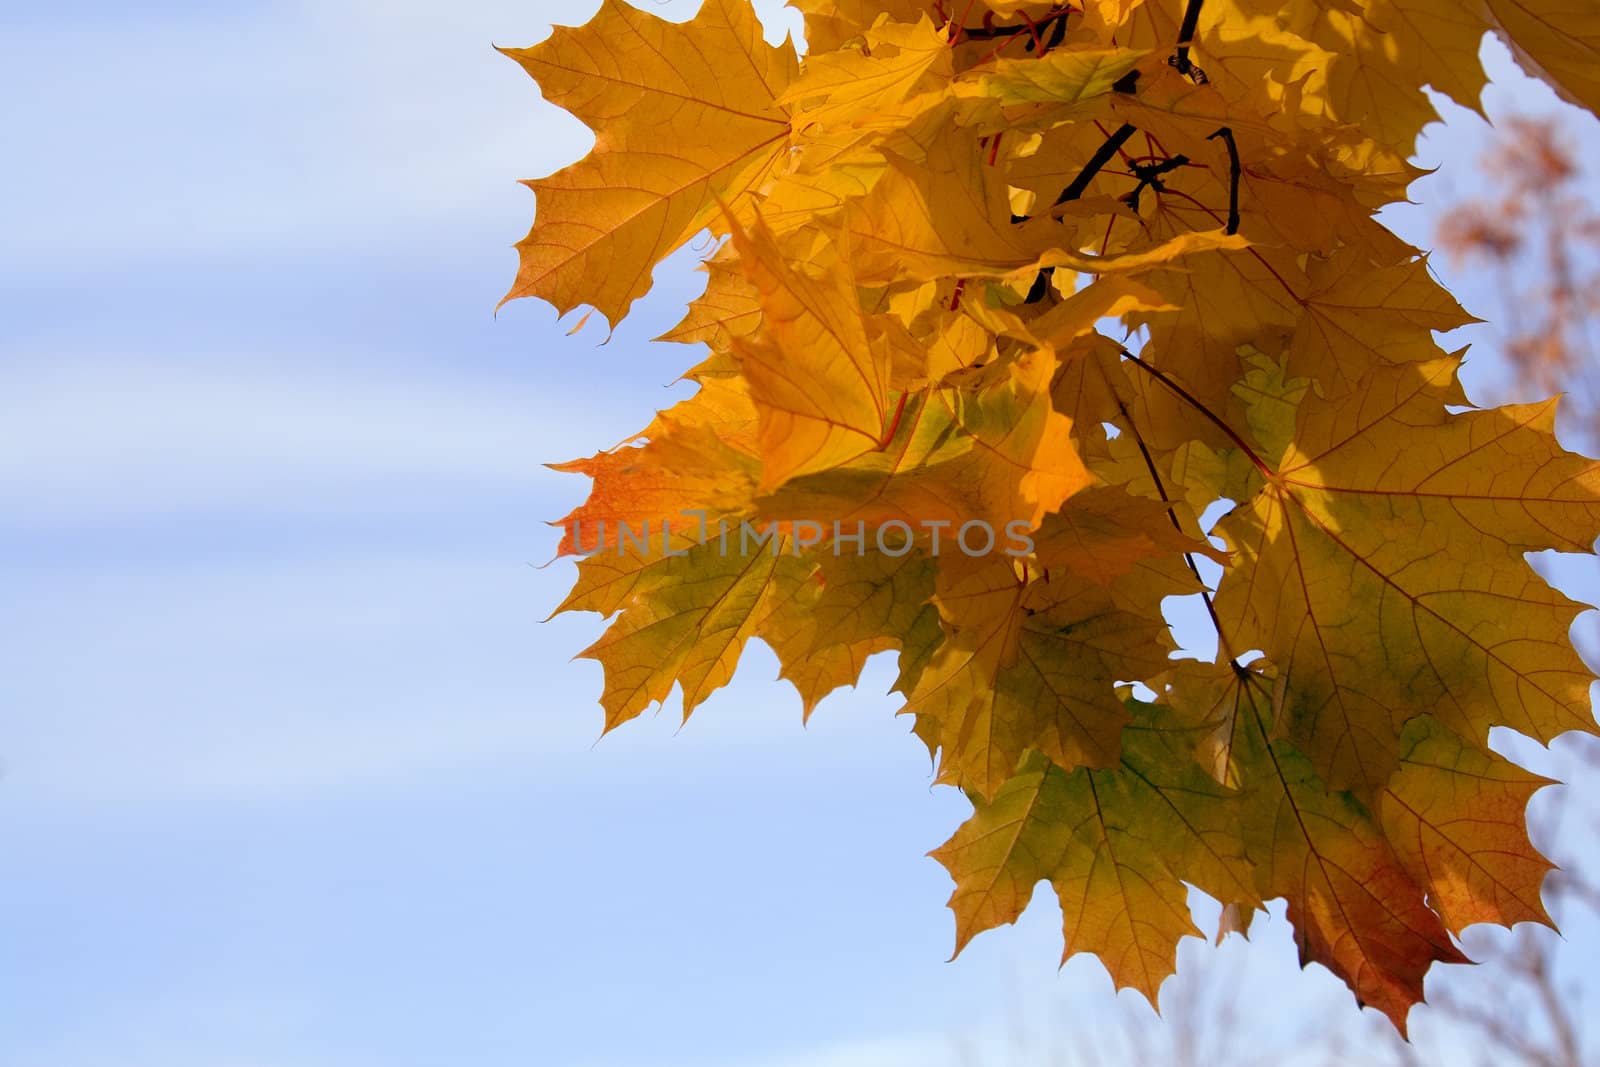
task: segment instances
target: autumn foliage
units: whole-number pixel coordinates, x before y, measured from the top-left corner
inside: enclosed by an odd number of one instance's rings
[[[934,855],[953,875],[958,944],[1018,916],[1042,879],[1062,902],[1067,953],[1095,952],[1117,982],[1154,998],[1191,923],[1186,884],[1217,897],[1233,930],[1271,898],[1286,898],[1303,961],[1323,963],[1402,1030],[1431,963],[1464,961],[1453,936],[1472,923],[1548,922],[1539,891],[1549,865],[1527,841],[1523,808],[1543,782],[1489,750],[1489,729],[1503,725],[1544,742],[1565,730],[1594,730],[1589,671],[1568,642],[1578,605],[1547,586],[1524,561],[1532,550],[1590,551],[1600,530],[1600,465],[1557,446],[1553,402],[1476,410],[1434,334],[1474,321],[1432,277],[1426,257],[1373,219],[1421,173],[1407,160],[1432,111],[1424,84],[1471,105],[1483,84],[1477,45],[1492,30],[1573,102],[1600,106],[1600,10],[1587,0],[1089,0],[1078,5],[991,0],[802,0],[807,52],[767,43],[746,0],[711,0],[681,24],[608,0],[590,22],[509,54],[597,137],[590,156],[532,186],[538,210],[511,293],[620,320],[648,289],[654,264],[703,230],[727,238],[707,260],[708,288],[665,339],[710,349],[687,374],[699,387],[622,447],[561,467],[593,478],[592,496],[568,517],[561,552],[581,557],[564,609],[612,617],[588,655],[604,665],[607,730],[681,691],[685,716],[728,680],[747,640],[767,641],[810,710],[879,651],[898,652],[903,710],[936,758],[937,781],[964,789],[975,813]],[[1162,602],[1201,597],[1219,643],[1215,662],[1176,658]]]

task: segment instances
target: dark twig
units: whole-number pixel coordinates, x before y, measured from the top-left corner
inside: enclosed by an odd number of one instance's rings
[[[1055,269],[1054,267],[1044,267],[1039,270],[1024,300],[1025,305],[1037,303],[1047,295]]]
[[[1220,137],[1224,142],[1228,151],[1230,160],[1230,193],[1228,218],[1226,233],[1230,235],[1237,234],[1240,226],[1239,197],[1241,174],[1241,165],[1236,143],[1230,127],[1224,126],[1208,136],[1208,140]]]
[[[1137,424],[1133,419],[1104,365],[1096,361],[1094,364],[1118,408],[1125,426],[1132,434],[1161,500],[1165,503],[1169,521],[1180,535],[1188,535],[1179,519],[1174,502],[1168,493],[1153,457]],[[1229,657],[1236,675],[1243,679],[1246,671],[1233,652],[1213,602],[1211,593],[1197,565],[1193,553],[1185,552],[1184,559],[1199,585],[1203,600],[1218,637],[1219,648]],[[1124,350],[1123,355],[1133,359],[1138,359]]]
[[[1131,125],[1125,124],[1114,131],[1084,166],[1079,173],[1054,201],[1055,206],[1081,197],[1094,178],[1117,153],[1137,130]],[[1010,220],[1014,225],[1029,221],[1033,216],[1012,214]]]
[[[1275,478],[1275,473],[1241,436],[1236,430],[1180,385],[1138,356],[1124,349],[1121,354],[1126,359],[1165,386],[1194,410],[1218,428],[1235,446],[1239,448],[1265,478],[1269,480]]]
[[[1169,62],[1182,74],[1193,78],[1197,83],[1204,84],[1206,80],[1204,73],[1191,62],[1189,53],[1197,32],[1199,19],[1204,0],[1188,0],[1183,20],[1181,24],[1175,54]]]
[[[1190,163],[1186,156],[1180,154],[1155,164],[1134,164],[1132,168],[1134,175],[1138,180],[1136,187],[1124,197],[1124,201],[1132,210],[1137,211],[1141,192],[1147,186],[1161,192],[1165,187],[1160,176]]]
[[[1050,35],[1045,44],[1043,52],[1048,52],[1062,43],[1067,31],[1067,19],[1064,15],[1055,22]]]
[[[1123,124],[1106,140],[1085,165],[1080,172],[1055,200],[1056,205],[1081,198],[1096,175],[1109,162],[1136,131],[1135,127],[1130,124]]]
[[[1070,15],[1078,13],[1077,8],[1063,4],[1036,20],[1017,25],[993,25],[993,11],[985,14],[983,25],[976,27],[956,27],[951,42],[958,44],[968,41],[1001,39],[1025,34],[1031,38],[1025,50],[1033,52],[1038,34],[1048,26],[1052,34],[1041,51],[1047,51],[1061,42],[1066,32],[1066,21]]]

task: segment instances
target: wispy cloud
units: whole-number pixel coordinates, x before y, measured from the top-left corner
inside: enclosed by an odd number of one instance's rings
[[[532,199],[513,179],[546,173],[583,154],[590,137],[580,124],[543,102],[527,76],[490,47],[541,39],[553,18],[572,19],[570,4],[496,2],[446,6],[320,0],[315,3],[227,6],[134,21],[115,8],[68,23],[9,26],[0,41],[9,86],[0,113],[7,135],[7,195],[0,203],[10,270],[92,270],[115,264],[194,258],[218,259],[378,246],[427,256],[417,239],[470,230],[475,243],[510,219],[531,218]]]
[[[440,506],[440,497],[451,490],[491,488],[523,496],[536,485],[569,496],[580,486],[545,469],[541,463],[565,456],[588,435],[576,398],[548,388],[392,370],[386,374],[362,373],[331,357],[325,370],[252,356],[220,355],[205,363],[65,355],[31,360],[0,370],[0,418],[9,444],[0,454],[0,527],[36,527],[188,513],[299,514]]]
[[[359,557],[86,568],[38,573],[12,585],[4,613],[13,659],[7,702],[15,714],[3,740],[7,796],[37,802],[128,803],[199,792],[296,794],[309,788],[369,786],[508,759],[536,763],[542,755],[587,750],[597,730],[587,670],[566,671],[557,685],[536,682],[581,645],[559,625],[532,639],[552,602],[554,574],[541,574],[515,558],[464,559],[366,551]],[[543,714],[540,706],[551,699],[571,706],[571,714]]]
[[[570,584],[570,563],[539,570],[504,547],[454,554],[378,550],[365,544],[346,557],[303,543],[266,556],[138,565],[114,560],[36,570],[9,584],[0,622],[8,637],[7,707],[13,714],[0,742],[4,792],[12,804],[102,811],[200,796],[303,797],[321,791],[428,786],[450,776],[609,774],[670,765],[677,774],[696,763],[737,771],[751,758],[770,761],[799,744],[838,762],[920,767],[926,758],[885,696],[894,671],[883,658],[869,665],[862,688],[833,697],[804,728],[797,695],[775,682],[776,660],[764,646],[749,649],[731,688],[715,695],[680,735],[677,704],[598,741],[601,726],[599,666],[569,659],[597,636],[602,623],[590,614],[541,622]]]
[[[546,37],[552,23],[582,24],[599,4],[540,0],[482,0],[465,4],[364,0],[301,0],[289,3],[191,6],[168,11],[87,5],[52,20],[9,20],[0,36],[0,58],[8,77],[0,115],[6,134],[6,196],[0,202],[9,271],[91,271],[114,265],[201,258],[210,261],[366,249],[423,257],[432,253],[418,241],[510,244],[525,233],[535,202],[515,179],[542,176],[583,156],[593,139],[580,122],[543,101],[533,81],[492,46],[526,46]],[[756,6],[777,37],[799,26],[798,14],[777,0],[761,0]],[[665,18],[685,19],[699,4],[674,0],[638,5]]]

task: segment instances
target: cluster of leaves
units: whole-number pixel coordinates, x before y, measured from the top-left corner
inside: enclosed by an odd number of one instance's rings
[[[1373,220],[1375,210],[1405,198],[1415,137],[1433,115],[1423,84],[1472,104],[1483,84],[1476,47],[1489,29],[1575,101],[1600,104],[1600,15],[1573,0],[1044,0],[800,0],[808,52],[767,44],[746,0],[711,0],[681,25],[608,0],[590,22],[508,54],[597,135],[589,157],[543,180],[512,297],[539,296],[563,312],[587,303],[615,324],[648,288],[651,267],[704,228],[728,238],[707,261],[708,288],[666,339],[710,348],[687,376],[700,387],[623,447],[563,466],[593,478],[592,496],[569,516],[561,551],[582,557],[565,609],[614,617],[587,655],[604,664],[607,730],[681,690],[685,715],[728,681],[747,640],[764,639],[810,709],[879,651],[898,651],[904,711],[937,759],[937,781],[965,789],[976,812],[935,855],[954,877],[958,944],[1018,916],[1040,880],[1052,882],[1064,911],[1067,953],[1096,952],[1117,982],[1154,998],[1192,924],[1185,885],[1213,895],[1236,930],[1268,899],[1285,897],[1303,960],[1322,962],[1402,1030],[1431,962],[1464,960],[1452,936],[1470,923],[1548,922],[1539,889],[1548,865],[1526,838],[1523,808],[1543,782],[1488,749],[1497,724],[1545,741],[1564,730],[1593,730],[1589,672],[1567,639],[1578,605],[1549,588],[1524,562],[1530,550],[1589,551],[1600,528],[1600,466],[1556,445],[1553,402],[1478,411],[1456,383],[1459,363],[1432,335],[1473,321],[1431,277],[1424,257]],[[1173,596],[1202,597],[1219,640],[1216,662],[1178,659],[1161,608]],[[776,551],[740,550],[680,519],[662,544],[621,535],[686,513],[717,523],[777,524]],[[1027,554],[958,552],[952,532],[1021,523]],[[890,527],[915,533],[910,552],[873,551],[873,532]]]

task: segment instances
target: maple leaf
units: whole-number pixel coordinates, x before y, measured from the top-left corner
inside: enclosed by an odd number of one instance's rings
[[[1304,310],[1290,346],[1291,371],[1328,379],[1336,375],[1358,380],[1367,369],[1393,363],[1430,361],[1444,355],[1430,331],[1446,331],[1475,322],[1427,272],[1425,260],[1411,260],[1374,267],[1357,253],[1349,253],[1316,263],[1308,273],[1309,290],[1301,298]]]
[[[1600,525],[1600,466],[1554,447],[1551,404],[1450,415],[1444,405],[1465,401],[1454,382],[1456,361],[1444,358],[1416,373],[1400,366],[1376,372],[1342,404],[1302,405],[1293,436],[1248,507],[1235,510],[1219,529],[1241,556],[1218,588],[1217,611],[1236,648],[1259,648],[1290,675],[1295,699],[1285,730],[1338,788],[1379,786],[1397,769],[1399,727],[1423,711],[1484,746],[1490,726],[1504,723],[1545,742],[1563,730],[1593,727],[1588,691],[1592,676],[1568,643],[1568,630],[1580,606],[1551,589],[1520,561],[1524,550],[1585,548]]]
[[[1401,768],[1387,783],[1378,803],[1378,818],[1386,836],[1411,877],[1428,891],[1430,902],[1452,932],[1459,933],[1470,924],[1484,922],[1508,926],[1525,921],[1551,924],[1539,894],[1541,883],[1552,866],[1530,843],[1524,822],[1526,805],[1533,793],[1551,781],[1518,768],[1505,759],[1469,745],[1428,717],[1419,717],[1408,723],[1401,740]]]
[[[1053,407],[1050,388],[1060,360],[1048,349],[1038,349],[967,371],[958,385],[948,375],[941,385],[908,398],[888,442],[820,475],[798,476],[760,501],[765,513],[782,519],[823,515],[839,521],[865,521],[877,527],[896,520],[915,527],[941,522],[956,530],[969,522],[981,522],[997,533],[1016,521],[1031,529],[1092,480],[1073,446],[1071,419]]]
[[[1094,952],[1104,961],[1118,987],[1137,988],[1153,1002],[1162,980],[1174,971],[1177,943],[1184,935],[1199,935],[1187,911],[1185,880],[1224,898],[1254,901],[1251,870],[1236,830],[1242,801],[1236,792],[1207,778],[1190,756],[1196,734],[1162,715],[1165,709],[1130,701],[1122,753],[1109,769],[1067,771],[1038,752],[1030,756],[991,801],[975,800],[976,812],[952,839],[933,853],[958,883],[950,901],[957,920],[957,952],[980,931],[1016,920],[1040,880],[1050,880],[1062,905],[1066,946],[1062,962],[1077,952]]]
[[[586,459],[551,465],[557,471],[587,475],[595,482],[588,499],[562,520],[561,554],[617,549],[624,526],[641,533],[648,524],[679,522],[680,529],[694,524],[683,520],[689,511],[715,517],[747,514],[760,472],[758,449],[758,413],[745,384],[737,378],[702,379],[699,392],[662,413],[637,437],[645,439]]]
[[[1118,606],[1107,590],[1082,580],[1030,581],[1017,575],[1010,561],[997,560],[957,571],[935,594],[947,635],[910,696],[906,710],[915,714],[917,732],[941,757],[938,781],[967,787],[986,797],[994,795],[1030,749],[1040,751],[1061,767],[1108,766],[1117,762],[1125,717],[1114,687],[1119,678],[1159,673],[1169,651],[1164,628],[1156,619]]]
[[[1384,837],[1369,808],[1355,794],[1331,789],[1316,775],[1307,758],[1290,743],[1269,740],[1265,723],[1278,712],[1282,694],[1270,692],[1258,675],[1243,674],[1222,683],[1233,713],[1245,721],[1234,724],[1231,756],[1237,780],[1252,783],[1238,825],[1246,850],[1255,860],[1256,885],[1262,898],[1285,897],[1303,963],[1321,962],[1348,983],[1361,1003],[1376,1006],[1405,1034],[1408,1009],[1422,997],[1422,979],[1432,962],[1468,962],[1451,940],[1441,918],[1428,906],[1423,885],[1416,881]]]
[[[759,223],[749,235],[734,221],[734,243],[749,281],[757,288],[764,326],[758,336],[733,340],[743,378],[748,384],[761,421],[762,490],[769,490],[799,476],[838,467],[866,451],[884,447],[892,430],[891,383],[893,357],[888,340],[861,310],[848,258],[819,279],[787,265],[771,234]]]
[[[616,0],[605,0],[595,18],[580,28],[558,27],[548,41],[528,49],[503,49],[536,79],[547,100],[582,119],[596,134],[595,150],[585,160],[552,176],[525,183],[539,196],[536,226],[519,246],[521,266],[507,299],[539,295],[564,312],[586,302],[616,324],[648,286],[653,264],[716,219],[714,196],[747,197],[784,153],[789,135],[788,118],[776,102],[797,67],[792,50],[767,45],[751,9],[739,0],[707,0],[693,21],[679,25],[648,15]],[[698,134],[714,127],[718,135],[710,140]]]
[[[707,287],[664,340],[707,348],[686,376],[698,389],[617,448],[557,467],[592,479],[590,497],[566,517],[559,554],[577,558],[577,583],[559,608],[610,618],[587,655],[602,662],[607,730],[680,693],[685,717],[728,680],[750,640],[770,644],[807,717],[876,654],[898,656],[897,691],[943,782],[965,790],[975,814],[935,856],[953,878],[958,945],[1019,915],[1042,879],[1062,900],[1067,953],[1094,952],[1116,981],[1155,1000],[1191,922],[1186,885],[1223,904],[1221,931],[1244,929],[1267,900],[1285,898],[1303,963],[1325,965],[1403,1032],[1431,964],[1464,961],[1452,938],[1472,923],[1549,922],[1539,892],[1549,865],[1527,839],[1524,808],[1543,780],[1490,751],[1490,730],[1505,726],[1545,743],[1567,730],[1595,731],[1589,670],[1568,640],[1579,605],[1549,587],[1527,563],[1528,552],[1591,552],[1600,533],[1600,465],[1557,444],[1553,402],[1475,409],[1434,334],[1475,321],[1433,277],[1427,258],[1376,219],[1422,173],[1408,159],[1433,110],[1428,86],[1472,107],[1484,83],[1476,47],[1491,30],[1571,101],[1600,104],[1600,16],[1581,0],[1089,0],[991,0],[966,7],[899,0],[800,0],[809,50],[767,44],[747,3],[711,0],[682,25],[607,0],[592,22],[510,55],[597,135],[593,154],[534,186],[539,209],[511,295],[595,308],[616,325],[664,256],[704,228],[723,238],[706,257]],[[1163,603],[1198,595],[1216,632],[1217,662],[1175,661]]]
[[[801,132],[811,127],[854,126],[881,120],[922,89],[932,89],[950,78],[951,56],[945,37],[924,13],[915,23],[891,21],[886,13],[861,35],[861,47],[820,54],[806,63],[804,74],[788,88],[779,102],[794,105],[793,122]]]
[[[1600,11],[1583,0],[1483,0],[1483,10],[1498,32],[1529,72],[1545,79],[1568,101],[1592,110],[1600,107],[1600,32]]]
[[[675,683],[682,687],[685,715],[730,679],[745,642],[755,634],[772,598],[784,598],[787,585],[805,580],[810,568],[800,558],[783,551],[781,547],[772,553],[756,552],[746,556],[717,553],[715,543],[695,545],[683,556],[668,556],[643,568],[627,592],[627,606],[604,635],[581,655],[599,661],[606,669],[606,689],[602,698],[608,731],[666,698]]]
[[[732,338],[751,335],[761,325],[762,309],[758,293],[744,275],[737,261],[719,257],[703,264],[708,274],[707,288],[691,304],[684,318],[672,329],[656,339],[687,344],[706,344],[713,352],[726,355],[732,352]],[[736,370],[729,360],[728,373]]]

